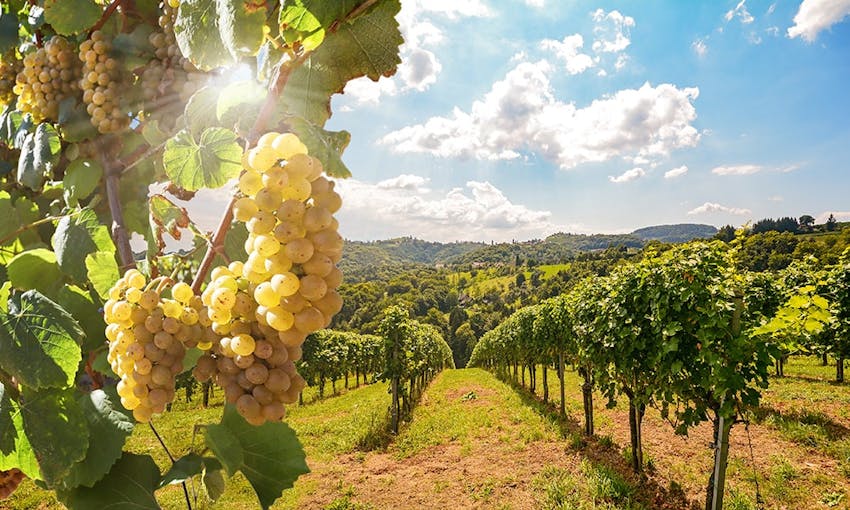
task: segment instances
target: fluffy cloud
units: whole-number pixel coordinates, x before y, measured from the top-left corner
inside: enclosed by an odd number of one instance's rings
[[[801,37],[808,42],[813,42],[821,31],[826,29],[839,22],[850,15],[850,0],[803,0],[793,20],[795,24],[787,29],[787,34],[789,38]]]
[[[646,172],[641,168],[637,167],[626,171],[622,174],[618,176],[609,176],[609,181],[617,184],[629,182],[646,176]]]
[[[579,34],[574,34],[564,38],[563,41],[548,39],[541,41],[540,45],[543,49],[553,51],[559,60],[564,62],[568,73],[572,75],[580,74],[594,65],[593,59],[588,55],[580,52],[584,42],[583,37]]]
[[[424,91],[435,82],[442,69],[442,65],[433,50],[445,40],[444,32],[435,24],[433,16],[441,16],[451,21],[472,17],[487,17],[493,14],[481,0],[474,0],[459,2],[451,0],[411,0],[403,2],[401,11],[397,17],[405,42],[400,51],[402,61],[395,76],[390,78],[382,78],[376,83],[365,77],[351,81],[346,85],[345,94],[359,104],[377,104],[382,95],[395,95],[413,90]]]
[[[727,11],[724,17],[727,22],[732,20],[735,17],[739,17],[741,24],[749,24],[753,22],[754,18],[747,9],[746,4],[746,0],[741,0],[734,9]]]
[[[606,13],[603,9],[599,8],[591,15],[596,23],[594,30],[595,39],[592,45],[592,49],[597,52],[610,53],[620,52],[626,49],[630,44],[630,38],[629,29],[635,26],[635,22],[633,18],[629,16],[625,16],[616,10]]]
[[[682,166],[675,168],[665,172],[664,177],[666,179],[673,179],[685,175],[689,170],[686,165],[682,165]]]
[[[816,223],[821,224],[825,223],[828,219],[830,215],[833,215],[837,221],[841,222],[850,221],[850,211],[827,211],[820,214],[816,217]]]
[[[545,0],[524,0],[525,4],[532,7],[538,8],[542,8],[545,4]]]
[[[464,188],[457,188],[438,194],[427,189],[428,179],[413,175],[404,175],[373,184],[351,179],[337,181],[337,187],[346,205],[339,213],[342,234],[349,238],[360,239],[373,239],[409,235],[430,240],[448,241],[457,240],[501,240],[538,238],[559,230],[550,220],[551,212],[531,209],[523,205],[512,203],[503,192],[488,182],[469,181]]]
[[[712,169],[713,174],[726,176],[727,175],[748,175],[757,173],[765,169],[759,165],[746,164],[744,165],[739,165],[719,166]]]
[[[724,206],[718,203],[705,202],[704,204],[688,211],[687,215],[694,215],[714,213],[724,213],[736,215],[748,215],[752,212],[748,209]]]
[[[384,136],[379,142],[401,153],[425,153],[440,157],[472,158],[482,160],[503,160],[519,158],[522,150],[533,151],[567,169],[589,162],[602,162],[618,157],[626,158],[663,156],[678,148],[695,146],[701,136],[691,123],[697,118],[693,102],[699,95],[698,88],[680,88],[670,84],[651,85],[646,83],[638,89],[624,89],[582,108],[555,98],[549,77],[553,71],[552,66],[544,60],[535,63],[521,62],[466,112],[456,107],[450,116],[429,118],[425,123],[405,127]]]

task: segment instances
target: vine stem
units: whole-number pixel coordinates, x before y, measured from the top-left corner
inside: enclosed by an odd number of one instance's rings
[[[13,232],[6,236],[0,239],[0,245],[3,245],[7,242],[17,237],[17,236],[25,231],[43,224],[63,219],[65,215],[59,216],[52,216],[46,217],[31,223],[22,226]]]
[[[105,180],[105,184],[107,197],[112,219],[111,233],[116,245],[121,265],[121,269],[125,270],[135,265],[135,261],[129,240],[129,233],[126,228],[119,193],[119,183],[117,169],[113,168],[110,165],[104,164],[107,169]]]
[[[159,442],[172,463],[173,464],[175,463],[175,459],[162,438],[154,426],[152,422],[148,422],[149,426],[156,438]],[[192,508],[187,486],[184,480],[181,484],[184,492],[184,495],[188,509],[191,510]]]
[[[94,24],[88,32],[89,36],[95,31],[99,30],[108,20],[118,7],[124,0],[113,0],[110,4],[106,9],[99,20]]]

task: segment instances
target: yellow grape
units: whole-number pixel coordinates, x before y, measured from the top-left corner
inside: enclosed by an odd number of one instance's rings
[[[271,145],[275,152],[278,158],[288,160],[296,154],[305,154],[308,152],[307,148],[300,140],[297,136],[292,133],[286,133],[276,136]]]

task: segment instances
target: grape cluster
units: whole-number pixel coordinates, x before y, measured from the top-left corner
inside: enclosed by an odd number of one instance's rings
[[[7,498],[14,492],[23,480],[25,476],[19,469],[13,469],[6,471],[0,471],[0,500]]]
[[[175,377],[183,370],[182,363],[187,349],[202,344],[210,345],[218,338],[209,330],[206,310],[187,284],[178,282],[172,290],[173,299],[164,299],[156,289],[146,288],[147,280],[138,270],[131,269],[110,289],[109,298],[104,306],[104,317],[107,323],[106,334],[109,344],[108,360],[113,370],[120,378],[117,389],[123,406],[131,411],[138,422],[148,422],[153,414],[162,413],[175,396]]]
[[[252,424],[282,416],[282,404],[292,402],[304,386],[304,380],[296,374],[294,364],[301,356],[301,346],[307,335],[329,325],[331,319],[343,306],[337,290],[343,276],[335,264],[341,259],[343,240],[337,231],[338,223],[333,215],[342,204],[332,182],[324,177],[321,161],[307,154],[307,149],[294,134],[269,133],[260,138],[256,147],[245,154],[243,162],[245,171],[239,178],[239,189],[243,196],[234,203],[234,217],[247,225],[249,236],[245,243],[246,261],[214,268],[211,281],[201,296],[213,328],[223,338],[198,365],[196,376],[203,380],[213,377],[225,390],[227,399],[235,403],[240,413]]]
[[[0,57],[0,108],[5,108],[5,106],[12,104],[15,100],[15,94],[14,90],[15,84],[15,78],[22,68],[22,62],[13,55],[15,54],[10,54],[5,56]]]
[[[118,131],[127,127],[130,121],[129,116],[120,109],[120,99],[124,82],[121,67],[117,60],[110,57],[111,43],[101,31],[94,31],[88,40],[81,43],[79,50],[79,58],[83,64],[80,86],[83,92],[83,99],[92,122],[99,132],[104,134]]]
[[[18,96],[17,108],[26,113],[31,113],[35,122],[40,122],[44,120],[57,121],[60,102],[78,92],[80,68],[78,59],[73,45],[61,36],[54,36],[42,47],[23,57],[23,68],[17,75],[14,91]]]
[[[174,35],[173,27],[177,12],[178,3],[172,0],[161,5],[162,14],[157,22],[163,31],[151,33],[148,40],[155,49],[155,58],[146,65],[140,78],[148,112],[158,115],[164,119],[168,118],[166,114],[169,110],[178,109],[203,85],[204,75],[187,59],[182,56]]]

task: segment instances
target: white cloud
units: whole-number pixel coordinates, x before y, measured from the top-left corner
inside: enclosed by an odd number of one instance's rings
[[[677,167],[666,172],[665,171],[664,178],[667,179],[672,179],[683,176],[688,173],[689,168],[685,165]]]
[[[524,0],[525,4],[532,7],[538,8],[542,8],[545,4],[545,0]]]
[[[821,224],[826,223],[830,215],[833,215],[836,220],[840,222],[850,221],[850,211],[827,211],[820,214],[816,217],[816,223]]]
[[[772,202],[780,202],[784,201],[784,197],[780,195],[773,195],[775,196],[768,197],[768,200]]]
[[[579,34],[574,34],[565,37],[562,41],[547,39],[541,41],[540,45],[542,49],[553,51],[559,60],[564,62],[568,73],[572,75],[580,74],[594,65],[593,59],[589,55],[579,52],[584,43],[583,37]]]
[[[456,107],[448,117],[431,117],[423,124],[412,125],[387,134],[379,142],[401,153],[425,153],[447,158],[472,158],[482,160],[506,160],[520,157],[520,151],[533,151],[567,169],[589,162],[602,162],[618,157],[629,158],[666,156],[674,149],[695,146],[701,136],[692,123],[696,118],[696,110],[691,102],[699,96],[699,88],[679,88],[671,84],[652,86],[648,82],[638,89],[626,89],[596,100],[584,108],[555,99],[549,77],[553,70],[551,65],[544,60],[535,63],[523,62],[510,71],[503,80],[496,82],[483,98],[474,102],[468,112]]]
[[[787,34],[789,38],[801,37],[809,43],[814,42],[818,34],[822,31],[841,21],[850,14],[850,0],[803,0],[793,20],[795,24],[787,29]]]
[[[742,165],[734,165],[720,166],[713,168],[711,172],[716,175],[748,175],[757,173],[765,169],[761,165],[744,164]]]
[[[646,172],[641,168],[637,167],[626,171],[620,175],[615,177],[611,176],[608,177],[609,181],[617,184],[629,182],[646,176]]]
[[[752,213],[749,209],[732,207],[725,206],[717,203],[705,202],[704,204],[691,210],[686,214],[690,215],[694,215],[716,213],[725,213],[735,215],[748,215]]]
[[[400,54],[402,61],[395,76],[374,82],[366,77],[350,81],[346,86],[344,92],[346,96],[352,98],[355,104],[377,104],[382,96],[392,96],[411,91],[424,91],[434,84],[442,69],[442,65],[433,50],[445,41],[444,31],[436,25],[435,18],[441,16],[451,21],[473,17],[487,17],[493,14],[481,0],[470,0],[459,2],[452,0],[411,0],[403,2],[401,10],[397,17],[401,31],[405,41],[400,50]],[[342,108],[349,110],[352,106],[346,103]]]
[[[776,1],[769,6],[769,7],[766,12],[767,15],[771,15],[775,10],[776,6]]]
[[[439,193],[425,191],[426,178],[413,175],[404,175],[375,184],[349,179],[337,181],[337,187],[346,205],[339,213],[342,234],[348,238],[361,239],[377,239],[395,236],[410,235],[425,239],[442,241],[465,240],[500,240],[539,238],[559,230],[551,221],[551,212],[531,209],[523,205],[512,203],[503,192],[488,182],[469,181],[464,188],[456,188]],[[400,186],[387,185],[391,182],[404,183]]]
[[[404,190],[422,192],[426,192],[431,191],[426,186],[430,179],[424,177],[410,174],[401,174],[401,175],[381,181],[376,184],[376,187],[382,189],[389,189]]]
[[[708,51],[708,47],[706,43],[706,38],[700,38],[693,41],[691,45],[692,50],[700,57],[705,57]]]
[[[741,0],[734,9],[727,11],[724,17],[727,22],[732,20],[735,17],[739,17],[741,24],[749,24],[753,22],[754,18],[747,9],[746,4],[746,0]]]
[[[630,44],[630,38],[629,29],[635,26],[635,22],[633,18],[629,16],[625,16],[616,10],[606,13],[603,9],[599,8],[591,14],[596,24],[593,30],[596,38],[592,45],[592,49],[598,53],[609,53],[620,52],[626,49]]]

